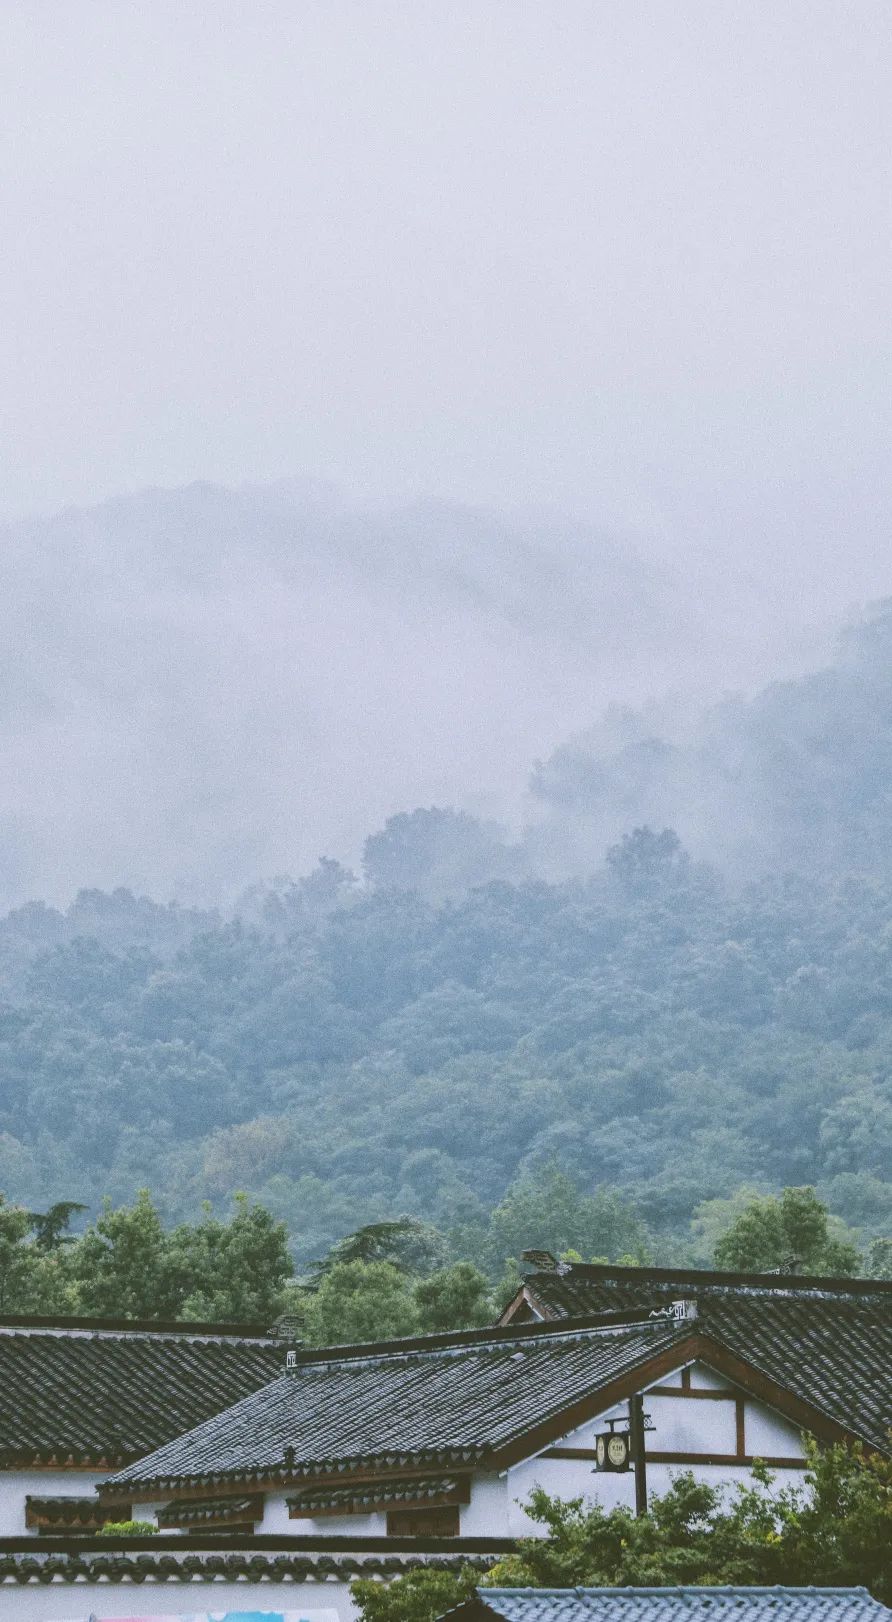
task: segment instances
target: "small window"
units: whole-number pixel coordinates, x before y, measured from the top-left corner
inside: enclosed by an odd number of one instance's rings
[[[407,1508],[389,1511],[387,1517],[387,1536],[400,1537],[459,1537],[459,1507],[453,1506]]]

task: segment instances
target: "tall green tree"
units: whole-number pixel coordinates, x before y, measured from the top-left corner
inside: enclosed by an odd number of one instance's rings
[[[107,1199],[99,1216],[71,1250],[71,1273],[82,1309],[101,1317],[174,1318],[182,1300],[182,1284],[170,1241],[147,1189],[141,1189],[132,1206],[113,1207]]]
[[[32,1227],[30,1214],[19,1207],[9,1204],[0,1194],[0,1311],[6,1312],[22,1310],[19,1305],[26,1293],[31,1269],[33,1246],[29,1243]]]
[[[55,1202],[45,1213],[28,1212],[29,1219],[34,1235],[34,1243],[37,1248],[44,1251],[51,1251],[74,1242],[74,1237],[69,1231],[71,1220],[74,1214],[87,1210],[87,1206],[80,1202],[69,1200]]]
[[[717,1267],[740,1271],[761,1272],[774,1271],[846,1276],[856,1275],[862,1264],[862,1258],[854,1242],[846,1236],[834,1234],[828,1209],[812,1187],[785,1188],[781,1196],[755,1196],[715,1244],[714,1259]]]
[[[573,1178],[553,1160],[513,1182],[493,1212],[490,1223],[491,1243],[495,1261],[519,1257],[526,1248],[543,1248],[558,1254],[572,1250],[583,1256],[596,1256],[617,1260],[620,1256],[644,1262],[647,1255],[646,1231],[634,1208],[613,1190],[599,1190],[593,1195],[582,1194]]]
[[[389,1262],[400,1271],[425,1274],[446,1260],[446,1245],[442,1234],[434,1226],[407,1215],[367,1224],[337,1241],[326,1256],[314,1269],[317,1277],[321,1277],[340,1264],[356,1262]]]
[[[483,1326],[493,1321],[496,1311],[490,1296],[488,1282],[484,1274],[470,1262],[460,1261],[417,1282],[413,1293],[419,1327],[423,1331],[442,1331]]]
[[[213,1216],[208,1206],[200,1223],[179,1225],[170,1236],[170,1262],[182,1297],[178,1307],[179,1315],[187,1319],[263,1323],[272,1321],[281,1307],[284,1289],[294,1270],[287,1246],[286,1224],[276,1220],[260,1203],[250,1202],[245,1194],[235,1195],[233,1215],[225,1222]]]
[[[68,1274],[65,1256],[57,1252],[51,1254],[33,1238],[34,1223],[32,1214],[7,1202],[0,1193],[0,1312],[30,1314],[64,1313],[76,1310],[76,1295]]]
[[[418,1328],[418,1318],[410,1284],[405,1275],[392,1262],[355,1260],[336,1264],[326,1273],[318,1287],[305,1300],[303,1310],[303,1334],[311,1345],[346,1344],[409,1335]]]

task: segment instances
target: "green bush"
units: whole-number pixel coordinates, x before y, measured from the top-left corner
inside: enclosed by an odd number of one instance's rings
[[[106,1522],[102,1528],[99,1535],[104,1537],[121,1538],[140,1536],[155,1535],[159,1529],[154,1523],[143,1520],[127,1520],[118,1522]]]

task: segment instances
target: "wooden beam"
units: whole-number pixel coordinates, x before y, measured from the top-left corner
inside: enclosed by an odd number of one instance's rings
[[[745,1436],[745,1401],[739,1397],[736,1401],[735,1414],[736,1446],[736,1450],[739,1457],[744,1457],[746,1453]]]
[[[713,1453],[705,1454],[688,1452],[658,1451],[647,1451],[647,1463],[678,1464],[710,1466],[731,1466],[738,1465],[750,1467],[757,1462],[763,1463],[770,1468],[803,1469],[808,1468],[808,1460],[802,1457],[726,1454]]]
[[[684,1388],[664,1385],[657,1385],[649,1388],[643,1395],[648,1396],[656,1396],[692,1400],[704,1400],[737,1401],[739,1393],[731,1387],[717,1389],[697,1388],[690,1386]]]
[[[812,1404],[796,1395],[729,1349],[721,1342],[702,1334],[698,1359],[717,1372],[723,1374],[749,1395],[763,1402],[793,1422],[800,1429],[809,1431],[819,1440],[827,1442],[847,1441],[858,1438],[855,1431],[843,1425]]]
[[[108,1490],[103,1482],[96,1485],[103,1504],[121,1501],[151,1502],[175,1498],[179,1501],[191,1501],[235,1496],[246,1497],[258,1493],[295,1494],[311,1488],[335,1486],[339,1488],[358,1485],[385,1483],[392,1480],[402,1480],[413,1474],[419,1477],[443,1474],[458,1476],[460,1481],[469,1478],[469,1466],[465,1464],[454,1470],[448,1464],[404,1465],[385,1469],[364,1468],[353,1471],[344,1470],[308,1475],[287,1476],[284,1472],[272,1475],[196,1483],[184,1481],[181,1486],[175,1479],[165,1484],[142,1483]]]
[[[767,1466],[774,1468],[806,1468],[808,1461],[801,1457],[767,1457],[737,1453],[729,1454],[720,1454],[685,1452],[673,1452],[647,1449],[646,1458],[648,1463],[720,1465],[752,1465],[758,1456]],[[597,1458],[597,1449],[553,1447],[538,1456],[547,1459],[570,1459],[595,1462]]]

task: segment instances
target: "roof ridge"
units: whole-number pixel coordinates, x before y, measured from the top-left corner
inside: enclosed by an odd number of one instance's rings
[[[727,1289],[748,1288],[797,1293],[819,1292],[862,1295],[892,1295],[892,1280],[763,1272],[740,1272],[694,1268],[670,1268],[627,1266],[598,1263],[570,1263],[563,1272],[541,1269],[524,1275],[523,1284],[531,1284],[534,1280],[557,1279],[569,1284],[573,1279],[593,1282],[614,1280],[624,1283],[679,1285],[689,1284],[695,1288],[713,1286]]]
[[[243,1323],[212,1323],[201,1321],[107,1319],[84,1317],[55,1317],[32,1315],[0,1315],[0,1336],[30,1335],[80,1338],[89,1337],[103,1338],[190,1339],[233,1341],[251,1341],[272,1345],[285,1345],[284,1339],[257,1324]]]
[[[869,1589],[861,1583],[852,1583],[844,1588],[833,1588],[827,1583],[664,1583],[619,1583],[601,1586],[578,1583],[572,1588],[535,1588],[529,1585],[512,1588],[494,1583],[487,1586],[486,1594],[637,1594],[696,1594],[697,1598],[706,1594],[869,1594]]]
[[[669,1320],[661,1315],[654,1317],[652,1308],[642,1307],[614,1311],[606,1310],[576,1315],[572,1317],[520,1324],[490,1325],[477,1329],[439,1332],[396,1339],[297,1349],[297,1367],[304,1367],[319,1363],[330,1365],[342,1362],[374,1362],[383,1359],[466,1350],[491,1345],[565,1336],[580,1336],[597,1331],[667,1327]]]

